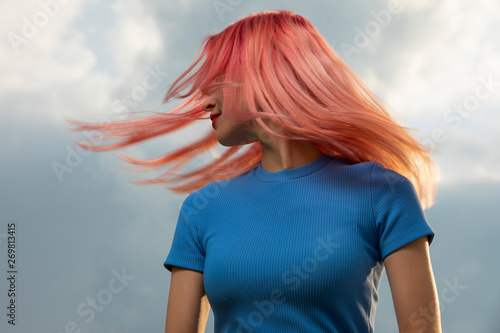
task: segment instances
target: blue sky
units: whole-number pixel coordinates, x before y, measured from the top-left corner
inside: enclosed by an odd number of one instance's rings
[[[79,329],[83,332],[163,332],[170,274],[162,265],[170,247],[180,207],[186,195],[173,194],[161,186],[136,186],[129,182],[155,176],[124,171],[116,166],[128,166],[113,153],[80,151],[72,140],[86,137],[70,132],[65,116],[96,123],[110,117],[141,110],[166,111],[176,104],[161,105],[162,98],[171,83],[189,65],[204,34],[217,32],[239,17],[267,9],[290,9],[310,20],[334,48],[382,100],[400,123],[415,130],[416,138],[433,149],[441,174],[436,204],[425,213],[437,236],[430,248],[442,314],[444,332],[499,332],[500,293],[498,259],[499,249],[500,147],[500,47],[494,36],[500,29],[500,5],[496,0],[468,1],[317,1],[297,2],[270,0],[162,1],[26,1],[1,3],[0,92],[0,249],[2,276],[7,276],[7,224],[16,223],[17,294],[16,327],[9,325],[4,314],[0,323],[1,332],[63,332]],[[122,150],[135,158],[157,157],[192,139],[193,134],[212,130],[208,120],[174,134]],[[390,292],[384,275],[376,319],[376,332],[398,332]],[[7,279],[0,280],[0,307],[5,310],[9,300]],[[206,332],[212,332],[213,320],[211,313]]]

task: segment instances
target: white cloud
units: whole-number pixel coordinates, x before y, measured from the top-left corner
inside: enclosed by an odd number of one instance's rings
[[[6,19],[2,33],[8,37],[2,40],[3,46],[0,50],[3,60],[0,65],[4,80],[0,81],[0,88],[3,93],[11,91],[21,91],[47,88],[46,83],[52,81],[56,82],[78,78],[87,72],[88,68],[93,66],[96,60],[92,53],[82,46],[83,34],[70,28],[71,23],[76,19],[81,11],[83,1],[74,1],[66,5],[52,8],[52,17],[37,3],[31,2],[29,6],[15,2],[9,11],[2,11],[2,20]],[[41,22],[40,18],[46,20]]]
[[[416,2],[404,3],[405,12],[398,17],[385,29],[389,30],[403,28],[394,41],[389,41],[379,47],[381,65],[366,64],[368,81],[397,110],[401,110],[402,116],[409,120],[421,117],[435,117],[436,113],[443,113],[458,97],[472,93],[479,76],[494,73],[500,78],[500,65],[496,59],[500,51],[500,47],[491,36],[492,31],[500,30],[500,20],[491,14],[499,11],[499,6],[490,1],[468,5],[449,0],[433,4],[436,8],[415,12],[405,7]],[[390,70],[390,81],[377,82],[387,77],[381,70]]]
[[[492,142],[499,142],[499,136],[492,134],[488,139],[482,138],[484,127],[500,128],[500,118],[493,112],[500,104],[500,65],[498,61],[500,46],[492,37],[492,32],[500,29],[500,5],[493,1],[467,3],[447,0],[438,3],[432,2],[420,3],[416,9],[416,2],[403,2],[404,11],[392,20],[383,32],[384,39],[377,44],[378,51],[373,54],[362,54],[357,63],[362,68],[360,72],[367,83],[388,105],[391,113],[406,126],[418,129],[420,133],[417,137],[421,140],[428,140],[436,129],[442,129],[447,137],[444,143],[434,142],[437,149],[435,156],[441,169],[444,183],[468,180],[499,180],[499,174],[495,162],[499,159],[488,152],[492,149]],[[452,107],[457,103],[467,110],[466,103],[475,101],[479,103],[471,110],[460,113]],[[478,99],[478,85],[480,94],[489,96]],[[494,82],[487,87],[483,81]],[[458,120],[450,122],[451,116]],[[472,153],[476,158],[469,158]]]
[[[225,13],[221,22],[211,1],[140,2],[129,0],[110,2],[74,0],[60,6],[57,12],[16,54],[6,35],[10,32],[22,35],[23,16],[30,20],[43,9],[38,0],[5,2],[1,11],[0,84],[0,117],[8,117],[0,133],[8,144],[2,147],[4,181],[9,191],[3,194],[4,218],[11,216],[19,220],[26,241],[22,250],[33,254],[36,262],[25,261],[26,294],[39,293],[37,300],[63,288],[74,291],[69,296],[59,295],[54,302],[47,302],[37,318],[38,302],[25,309],[26,325],[34,327],[42,323],[45,331],[61,329],[66,321],[76,319],[75,306],[89,295],[96,293],[109,278],[109,270],[125,260],[130,266],[130,273],[152,277],[157,280],[140,279],[124,293],[86,330],[94,332],[107,331],[119,324],[126,328],[143,327],[141,319],[157,330],[162,328],[161,314],[142,312],[131,303],[119,300],[143,298],[150,304],[164,304],[169,275],[161,266],[168,249],[181,196],[169,192],[162,186],[135,186],[128,182],[150,175],[117,169],[114,164],[131,167],[115,157],[114,152],[91,153],[59,184],[50,166],[52,161],[64,163],[67,145],[72,145],[69,135],[58,132],[63,114],[90,121],[110,113],[113,101],[142,83],[148,65],[172,73],[143,101],[159,107],[165,86],[190,63],[202,34],[221,30],[230,20],[264,8],[295,7],[328,33],[353,38],[353,26],[364,26],[362,14],[385,7],[388,1],[361,1],[314,5],[304,3],[247,1]],[[500,30],[499,7],[496,0],[465,3],[446,0],[439,2],[402,0],[404,9],[356,59],[359,71],[376,93],[391,104],[391,109],[407,125],[421,129],[424,136],[437,127],[445,129],[448,139],[437,147],[436,159],[443,175],[439,200],[428,215],[438,234],[431,251],[440,255],[435,258],[438,281],[458,275],[469,280],[465,283],[492,297],[485,301],[478,292],[465,294],[447,310],[447,316],[456,311],[457,324],[464,313],[472,314],[478,333],[485,324],[482,311],[470,312],[466,305],[475,302],[490,308],[499,293],[482,282],[484,271],[494,259],[489,253],[497,253],[494,228],[498,209],[493,204],[500,180],[499,96],[500,88],[455,128],[442,118],[452,105],[475,93],[478,77],[492,75],[495,81],[500,81],[499,44],[494,42],[495,31]],[[210,121],[205,121],[166,137],[125,149],[129,156],[150,159],[185,144],[192,133],[204,134],[211,130]],[[46,289],[37,288],[40,281],[28,280],[39,267],[51,267],[50,272],[42,277]],[[118,324],[111,313],[128,313],[135,310],[144,319],[123,315]],[[468,255],[465,265],[463,255],[448,256],[457,249]],[[477,243],[487,244],[482,248],[460,246]],[[470,220],[481,227],[467,230]],[[388,311],[394,311],[388,292]],[[389,315],[379,312],[380,323]],[[65,278],[70,275],[80,277],[73,280]],[[140,104],[132,111],[138,111],[145,104]],[[492,270],[486,276],[496,276]]]
[[[488,131],[488,127],[480,128],[474,130],[469,128],[459,131],[450,131],[446,134],[449,136],[448,140],[437,147],[437,151],[435,155],[436,160],[442,171],[442,186],[466,182],[500,182],[500,171],[498,167],[500,160],[500,155],[497,148],[500,144],[500,134],[496,131]],[[483,132],[479,135],[475,133]]]
[[[31,103],[28,107],[31,111],[27,118],[37,119],[48,116],[54,121],[65,123],[64,116],[96,121],[105,114],[109,114],[114,96],[113,91],[120,90],[129,82],[138,82],[136,78],[144,76],[144,62],[152,63],[152,59],[158,56],[165,42],[154,19],[153,14],[143,9],[138,1],[119,1],[112,6],[117,18],[113,25],[104,31],[96,30],[92,20],[83,18],[87,9],[96,4],[76,0],[62,6],[56,0],[47,2],[50,5],[40,5],[45,2],[13,2],[8,11],[2,11],[1,18],[4,23],[2,33],[11,37],[12,43],[6,37],[0,50],[2,79],[0,83],[0,88],[4,97],[15,95],[45,101],[40,104]],[[97,50],[88,45],[91,37],[95,39],[96,34],[106,34],[109,43]],[[109,55],[112,62],[103,68],[97,67],[99,61],[103,61],[95,52]],[[16,111],[18,104],[1,108],[5,110]],[[109,3],[99,4],[104,9]],[[82,28],[75,24],[88,25]],[[106,19],[113,22],[113,16]]]
[[[151,13],[146,11],[140,2],[129,0],[116,2],[112,5],[112,9],[118,18],[114,27],[107,32],[107,38],[110,44],[110,52],[116,65],[121,73],[127,73],[133,70],[137,66],[137,62],[142,55],[142,53],[146,53],[146,57],[159,52],[168,41],[164,39],[157,23]]]

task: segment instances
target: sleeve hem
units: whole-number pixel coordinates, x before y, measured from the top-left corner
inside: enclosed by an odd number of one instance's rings
[[[431,244],[434,238],[434,233],[432,230],[428,230],[416,229],[417,230],[412,230],[405,234],[404,241],[398,243],[391,246],[382,253],[382,262],[384,261],[386,257],[395,251],[408,244],[422,237],[427,236],[428,236],[429,245]]]
[[[170,259],[172,260],[165,261],[164,266],[168,271],[172,272],[172,266],[176,266],[196,271],[203,273],[203,264],[198,262],[194,262],[185,260],[177,259]]]

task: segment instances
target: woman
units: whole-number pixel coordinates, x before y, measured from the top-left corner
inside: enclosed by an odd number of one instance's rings
[[[132,164],[153,167],[173,164],[172,170],[147,183],[167,183],[184,180],[186,184],[169,189],[189,193],[181,208],[172,245],[164,266],[172,272],[166,319],[166,332],[204,332],[210,305],[214,312],[215,332],[373,332],[380,279],[386,269],[400,332],[441,332],[439,306],[428,247],[435,236],[422,211],[433,203],[437,171],[426,149],[395,121],[356,75],[337,55],[309,21],[291,11],[283,10],[253,14],[234,23],[219,33],[205,37],[191,66],[173,84],[166,95],[165,102],[175,98],[187,98],[184,104],[165,114],[98,125],[82,124],[75,130],[99,130],[105,133],[100,138],[121,138],[123,142],[97,147],[81,144],[84,148],[96,150],[116,149],[176,130],[209,113],[214,131],[202,139],[163,157],[147,161],[121,157]],[[184,175],[174,173],[192,158],[212,148],[217,143],[230,148],[212,163]],[[249,148],[236,155],[243,146]]]

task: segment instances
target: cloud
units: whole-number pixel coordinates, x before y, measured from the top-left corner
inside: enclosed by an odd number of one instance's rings
[[[372,39],[370,46],[353,56],[352,65],[367,84],[386,104],[397,120],[405,126],[416,129],[415,136],[427,146],[436,150],[435,156],[442,170],[444,182],[478,179],[497,179],[496,155],[485,153],[492,150],[491,142],[498,142],[498,135],[490,131],[488,139],[480,139],[484,136],[483,127],[500,127],[500,119],[493,111],[500,103],[500,66],[497,60],[500,51],[500,47],[491,36],[491,31],[500,30],[500,19],[498,21],[499,3],[492,1],[471,4],[446,0],[438,3],[430,2],[401,2],[402,12],[391,17],[388,24],[380,29],[380,33]],[[474,145],[476,159],[468,158],[470,145]],[[367,22],[377,22],[373,15]],[[381,7],[373,10],[378,13],[385,8]],[[460,105],[461,110],[454,105]]]
[[[75,0],[65,3],[48,0],[42,3],[60,3],[58,8],[46,9],[36,0],[9,3],[0,13],[1,27],[0,69],[2,73],[0,108],[1,170],[3,190],[0,194],[3,221],[16,220],[19,224],[22,267],[20,320],[27,330],[61,331],[68,320],[83,321],[74,311],[78,304],[107,286],[112,270],[125,266],[137,279],[102,312],[91,325],[82,325],[82,332],[113,332],[124,326],[126,332],[162,330],[170,275],[162,266],[168,251],[183,195],[172,195],[162,186],[136,186],[128,182],[147,175],[117,169],[114,164],[125,165],[111,152],[86,154],[60,184],[51,166],[54,161],[66,163],[67,148],[77,149],[72,140],[78,136],[68,132],[64,116],[97,122],[126,104],[129,111],[169,109],[171,105],[161,106],[161,100],[169,85],[191,62],[201,36],[219,31],[232,21],[253,11],[288,7],[311,20],[332,44],[353,43],[356,27],[362,29],[374,18],[370,12],[387,8],[388,1],[358,1],[324,4],[252,1],[237,2],[220,18],[212,2],[186,1],[155,2],[119,1],[111,3]],[[453,331],[468,318],[477,332],[484,332],[498,309],[499,288],[493,279],[500,274],[493,264],[497,252],[498,214],[500,144],[499,88],[460,121],[447,121],[443,117],[460,115],[451,108],[475,93],[481,77],[500,81],[499,48],[492,32],[499,30],[499,4],[493,0],[474,3],[421,1],[402,1],[403,11],[393,17],[369,46],[353,56],[352,66],[375,92],[389,104],[391,111],[404,125],[421,129],[420,139],[429,138],[437,127],[445,131],[447,139],[436,144],[436,159],[443,173],[436,204],[427,214],[437,233],[436,242],[431,248],[438,287],[445,287],[444,280],[457,277],[470,287],[446,311],[445,329]],[[155,157],[185,143],[188,136],[212,129],[208,120],[166,138],[128,148],[125,152],[136,158]],[[144,80],[157,65],[164,74],[153,90],[144,89]],[[387,311],[378,311],[378,323],[390,320],[393,307],[387,290]],[[17,53],[8,37],[11,32],[24,38]],[[39,23],[29,38],[23,35],[35,21]],[[482,311],[471,311],[471,304]],[[148,93],[142,99],[140,91]]]
[[[44,98],[44,103],[31,106],[32,117],[49,116],[53,121],[64,122],[64,116],[76,117],[82,115],[94,121],[111,113],[112,92],[123,89],[126,82],[136,82],[144,73],[145,64],[154,66],[167,39],[162,37],[152,14],[143,10],[139,3],[131,1],[121,1],[114,4],[111,12],[105,7],[109,4],[86,3],[82,1],[73,1],[63,6],[54,0],[49,7],[36,2],[13,5],[9,11],[3,11],[4,18],[8,16],[3,33],[20,35],[26,42],[13,46],[9,39],[4,39],[0,55],[6,60],[0,63],[3,79],[0,84],[3,96],[21,93]],[[95,29],[97,24],[89,21],[86,14],[99,12],[99,8],[104,12],[108,11],[108,20],[113,22],[112,26],[100,26],[104,31]],[[47,24],[37,26],[37,17],[47,17]],[[94,45],[94,39],[103,39],[104,44]],[[29,39],[26,34],[31,26],[33,31]],[[101,60],[107,61],[107,68],[99,64]]]
[[[169,42],[168,38],[163,38],[162,31],[160,31],[158,22],[154,19],[154,14],[147,10],[142,2],[128,0],[114,2],[111,8],[117,19],[114,26],[106,32],[108,43],[109,41],[109,54],[111,55],[119,73],[128,73],[134,69],[140,61],[144,61],[144,57],[147,59],[154,55],[162,52],[164,47],[169,47]]]
[[[401,117],[410,120],[420,117],[430,118],[436,115],[436,110],[446,110],[458,95],[470,94],[476,85],[478,76],[493,73],[500,78],[500,65],[495,60],[500,48],[491,37],[491,29],[500,28],[500,21],[489,13],[498,11],[498,4],[491,1],[485,2],[482,6],[455,2],[446,0],[417,11],[412,10],[414,2],[402,2],[404,11],[393,19],[383,32],[386,42],[379,43],[376,52],[359,60],[356,64],[360,66],[362,72],[377,92],[396,110],[400,110]]]

